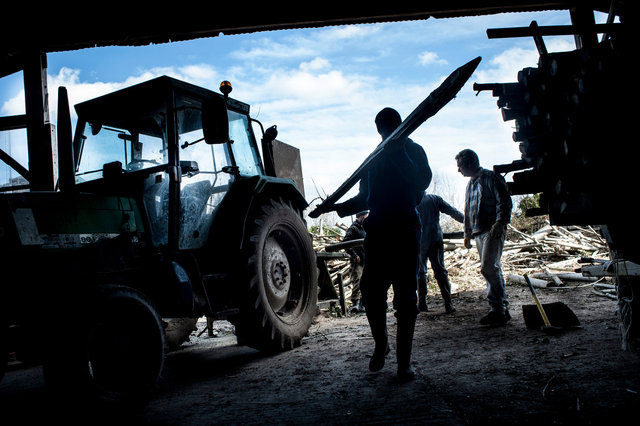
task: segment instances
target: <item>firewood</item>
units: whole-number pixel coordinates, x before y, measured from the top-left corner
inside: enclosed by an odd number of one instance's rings
[[[527,273],[535,286],[556,288],[564,286],[566,282],[577,281],[593,284],[595,277],[586,277],[575,271],[584,266],[578,262],[582,257],[601,258],[609,258],[609,250],[606,242],[594,227],[547,225],[539,230],[530,234],[518,230],[510,226],[501,259],[503,271],[509,281],[525,284],[522,274]],[[473,239],[471,249],[465,248],[461,240],[446,239],[444,260],[452,281],[458,288],[470,285],[484,286],[484,280],[481,275],[479,256]],[[326,261],[330,276],[335,279],[342,273],[346,292],[350,290],[350,263],[348,259],[332,259]],[[342,245],[342,236],[337,234],[331,235],[313,235],[314,251],[324,253],[326,248],[339,249],[337,253],[344,252]],[[602,288],[598,287],[598,291],[602,292]],[[609,276],[603,279],[613,279]]]
[[[524,285],[528,285],[524,277],[519,275],[509,274],[506,279],[511,282]],[[545,288],[548,286],[549,282],[545,280],[529,277],[529,279],[533,287],[541,288]]]

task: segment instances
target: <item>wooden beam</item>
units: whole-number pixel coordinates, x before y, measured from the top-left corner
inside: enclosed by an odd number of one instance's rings
[[[26,115],[15,115],[9,116],[0,117],[0,131],[7,131],[19,129],[26,128],[27,123],[27,119]]]
[[[25,98],[29,169],[32,177],[31,184],[32,190],[53,190],[55,185],[53,153],[51,129],[49,121],[49,115],[46,70],[46,55],[39,52],[32,52],[25,61],[24,78]]]
[[[0,149],[0,160],[4,161],[8,165],[15,170],[28,181],[32,179],[29,171],[25,168],[5,151]]]
[[[563,25],[561,26],[550,26],[524,27],[487,29],[486,33],[489,39],[526,37],[541,36],[552,36],[575,35],[580,33],[580,29],[573,25]],[[622,24],[596,24],[590,27],[594,34],[599,33],[613,33],[622,29]]]

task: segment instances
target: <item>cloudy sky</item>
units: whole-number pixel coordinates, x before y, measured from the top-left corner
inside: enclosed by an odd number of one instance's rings
[[[568,11],[508,14],[477,17],[279,31],[221,37],[133,48],[100,48],[48,54],[48,63],[51,121],[56,123],[55,98],[59,84],[67,87],[72,104],[160,75],[170,75],[217,91],[221,80],[230,80],[234,88],[231,96],[250,104],[252,113],[266,127],[277,124],[279,139],[301,150],[306,197],[308,201],[331,193],[355,170],[380,141],[373,122],[375,114],[386,105],[396,108],[404,118],[456,68],[480,55],[482,60],[475,73],[456,98],[412,134],[412,138],[424,147],[435,175],[434,190],[460,207],[465,181],[457,172],[454,157],[461,149],[472,148],[479,154],[483,167],[507,163],[519,158],[518,145],[511,140],[512,122],[504,123],[491,92],[473,93],[473,82],[513,82],[519,69],[536,66],[538,57],[533,40],[526,38],[489,40],[486,35],[487,28],[528,26],[535,19],[539,25],[561,25],[570,23]],[[0,79],[0,115],[24,113],[21,74]],[[573,38],[548,36],[545,40],[550,51],[574,50]],[[21,158],[16,135],[0,135],[0,147]],[[7,171],[0,166],[0,180],[7,181]]]

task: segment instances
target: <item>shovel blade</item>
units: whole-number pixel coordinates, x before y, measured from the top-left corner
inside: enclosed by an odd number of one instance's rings
[[[574,312],[565,304],[561,302],[552,302],[554,303],[541,304],[549,320],[552,327],[571,328],[580,326],[580,322]],[[522,305],[523,316],[526,327],[531,329],[540,330],[545,326],[544,322],[537,306],[535,305]]]

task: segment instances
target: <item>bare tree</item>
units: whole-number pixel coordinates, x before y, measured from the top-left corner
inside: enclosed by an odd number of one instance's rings
[[[464,194],[456,190],[455,186],[451,180],[447,175],[433,171],[433,175],[432,180],[427,192],[437,195],[443,198],[443,200],[462,211],[464,208]],[[444,232],[450,232],[462,230],[462,225],[449,216],[447,215],[440,215],[440,223]]]

